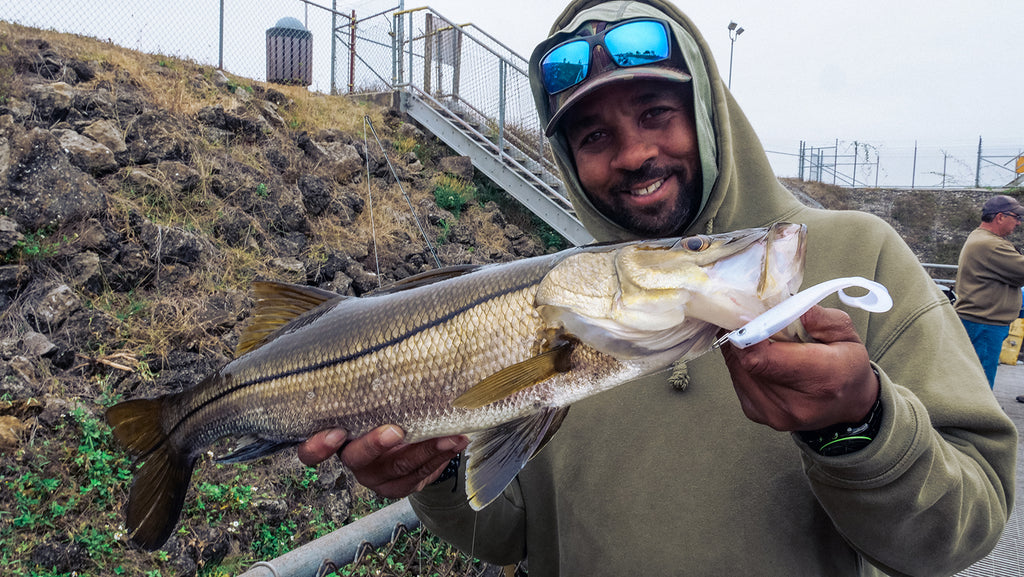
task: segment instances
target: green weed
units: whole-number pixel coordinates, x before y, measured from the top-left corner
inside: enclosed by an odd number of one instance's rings
[[[442,175],[437,178],[433,193],[437,206],[449,211],[458,219],[466,205],[473,201],[477,188],[471,183],[467,183],[457,178],[446,175]]]

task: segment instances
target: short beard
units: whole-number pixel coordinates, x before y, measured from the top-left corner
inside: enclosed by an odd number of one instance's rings
[[[615,196],[612,203],[604,203],[592,197],[591,201],[600,213],[616,224],[641,237],[652,238],[678,236],[689,226],[700,208],[703,195],[702,182],[698,175],[689,175],[683,167],[666,168],[645,166],[631,175],[627,175],[616,189],[627,190],[640,183],[664,178],[675,175],[680,185],[680,190],[673,205],[666,211],[656,214],[635,213],[616,201],[621,197]]]

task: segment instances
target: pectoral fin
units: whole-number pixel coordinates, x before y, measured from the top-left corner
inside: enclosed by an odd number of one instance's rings
[[[451,402],[453,407],[469,409],[474,409],[482,407],[510,396],[545,380],[558,373],[570,370],[570,357],[572,350],[572,343],[566,342],[527,360],[505,368],[487,377]]]
[[[534,414],[470,435],[470,443],[467,449],[466,490],[471,507],[475,510],[481,510],[499,496],[525,465],[547,442],[562,423],[568,407],[546,409]]]

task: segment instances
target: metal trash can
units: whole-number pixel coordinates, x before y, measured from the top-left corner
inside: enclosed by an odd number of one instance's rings
[[[267,82],[306,86],[312,85],[312,33],[306,29],[297,18],[285,17],[278,21],[276,25],[266,30],[267,74]]]

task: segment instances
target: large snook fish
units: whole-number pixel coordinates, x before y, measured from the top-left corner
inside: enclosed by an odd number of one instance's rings
[[[742,230],[727,234],[590,246],[504,264],[445,269],[401,283],[388,293],[352,299],[310,287],[261,282],[253,287],[258,302],[253,321],[241,338],[236,358],[189,390],[157,398],[125,401],[109,409],[106,416],[118,441],[141,462],[127,502],[127,523],[134,542],[150,550],[163,544],[177,523],[197,458],[211,443],[228,436],[242,437],[238,447],[220,460],[240,461],[259,457],[302,441],[317,431],[341,426],[355,437],[387,422],[402,426],[409,442],[453,434],[468,434],[466,489],[473,507],[479,510],[497,496],[558,427],[571,403],[708,350],[719,328],[734,330],[797,291],[802,280],[805,226],[779,223],[769,228]]]

